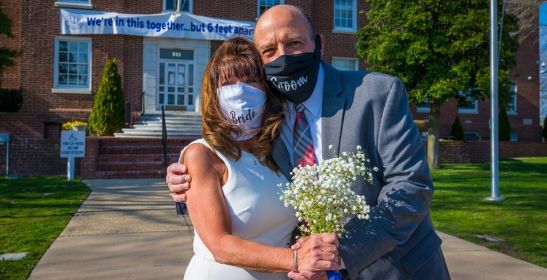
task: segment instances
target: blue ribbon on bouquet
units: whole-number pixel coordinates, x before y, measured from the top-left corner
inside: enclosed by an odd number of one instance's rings
[[[334,271],[331,270],[327,271],[328,280],[341,280],[343,279],[341,273],[337,271]]]

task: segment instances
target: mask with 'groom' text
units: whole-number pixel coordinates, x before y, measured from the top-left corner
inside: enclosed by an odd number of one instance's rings
[[[321,41],[319,35],[315,36],[315,48],[314,52],[290,55],[282,55],[275,60],[269,63],[264,65],[265,73],[267,77],[267,81],[271,89],[287,98],[290,101],[294,103],[302,103],[310,97],[315,87],[317,80],[321,58]]]

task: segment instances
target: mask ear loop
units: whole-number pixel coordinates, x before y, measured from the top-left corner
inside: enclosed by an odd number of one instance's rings
[[[315,54],[317,57],[318,59],[320,56],[322,44],[321,46],[321,38],[319,34],[316,34],[314,39],[315,41]]]

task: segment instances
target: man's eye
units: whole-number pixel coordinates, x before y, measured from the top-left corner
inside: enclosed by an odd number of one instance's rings
[[[293,41],[288,44],[293,47],[295,46],[299,46],[300,44],[300,42],[298,41]]]
[[[267,49],[266,49],[261,53],[264,55],[270,54],[274,53],[275,49],[271,48]]]

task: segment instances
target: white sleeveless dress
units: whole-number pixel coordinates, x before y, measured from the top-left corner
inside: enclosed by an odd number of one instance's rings
[[[280,190],[278,184],[287,182],[285,177],[260,164],[256,157],[248,152],[242,151],[240,160],[235,161],[226,157],[219,152],[215,151],[219,158],[223,160],[228,170],[228,178],[226,183],[222,188],[227,205],[232,225],[232,234],[239,237],[275,247],[289,247],[290,237],[297,224],[294,209],[285,207],[279,198]],[[227,280],[276,279],[287,279],[286,273],[263,273],[215,262],[213,255],[204,244],[196,231],[193,246],[194,254],[186,270],[184,280],[216,279]],[[200,139],[189,144],[199,143],[209,147],[205,139]]]

